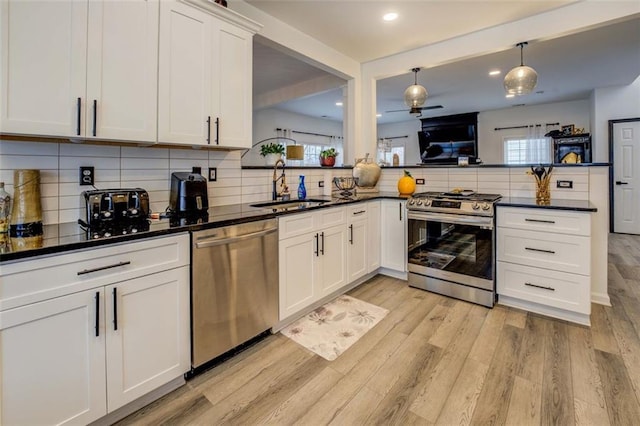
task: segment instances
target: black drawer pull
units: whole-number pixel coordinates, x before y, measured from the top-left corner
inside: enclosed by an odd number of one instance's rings
[[[552,220],[547,220],[533,219],[525,218],[526,223],[527,222],[531,222],[544,223],[555,224],[556,222]]]
[[[557,253],[556,252],[551,250],[539,249],[535,248],[525,247],[525,250],[533,251],[538,252],[553,254]]]
[[[551,287],[546,286],[542,286],[526,282],[524,284],[527,286],[538,288],[546,290],[555,291],[555,289]]]
[[[353,215],[356,216],[354,215],[359,215],[367,212],[365,210],[361,210],[361,211],[354,212]]]
[[[92,269],[86,269],[82,271],[77,272],[78,276],[82,275],[96,272],[104,270],[123,266],[131,264],[130,260],[125,262],[120,262],[116,264],[100,267]]]
[[[316,256],[317,258],[319,255],[319,235],[317,232],[314,237],[315,243],[315,248],[314,253]]]
[[[117,307],[117,288],[114,287],[112,292],[113,296],[113,312],[114,316],[113,321],[114,331],[118,331]]]
[[[349,225],[350,234],[349,239],[350,244],[354,245],[353,244],[353,224]]]
[[[616,185],[627,185],[628,183],[629,182],[616,181],[616,183],[615,181]]]
[[[96,309],[95,314],[96,312],[95,319],[95,336],[99,338],[99,310],[100,302],[99,300],[100,296],[100,292],[96,292],[95,296],[96,304]]]

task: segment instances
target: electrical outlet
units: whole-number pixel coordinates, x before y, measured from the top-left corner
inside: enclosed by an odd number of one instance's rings
[[[88,166],[81,166],[79,169],[80,173],[79,174],[79,185],[84,186],[93,186],[95,179],[95,174],[94,167]]]
[[[569,180],[557,180],[557,188],[573,189],[573,181]]]
[[[424,185],[425,183],[425,179],[419,178],[416,179],[416,184],[419,185]]]
[[[318,186],[321,188],[325,187],[324,186],[324,181],[322,180],[318,182]]]
[[[215,168],[210,167],[208,170],[209,172],[208,181],[213,182],[215,182],[217,179],[217,168],[213,167]]]

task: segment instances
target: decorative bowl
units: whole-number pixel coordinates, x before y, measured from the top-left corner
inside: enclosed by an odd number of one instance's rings
[[[333,180],[335,186],[341,191],[340,194],[344,196],[349,196],[354,195],[352,191],[355,187],[357,183],[358,179],[351,177],[335,177]]]

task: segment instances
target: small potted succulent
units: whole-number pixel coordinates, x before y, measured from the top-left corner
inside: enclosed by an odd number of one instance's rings
[[[260,155],[264,157],[266,161],[266,165],[273,165],[281,158],[285,151],[284,145],[277,143],[269,143],[263,144],[260,148]]]
[[[335,165],[335,161],[338,154],[334,147],[327,149],[321,151],[319,157],[320,165],[323,167],[332,167]]]

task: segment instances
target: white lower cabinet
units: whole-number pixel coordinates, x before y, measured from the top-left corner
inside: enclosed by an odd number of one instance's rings
[[[352,282],[363,276],[368,272],[369,260],[367,256],[369,249],[367,244],[369,228],[367,220],[368,218],[368,203],[359,203],[354,206],[348,208],[348,234],[347,257],[347,276],[348,282]]]
[[[380,266],[381,258],[381,201],[376,200],[367,202],[367,237],[366,241],[367,249],[367,274],[377,270]]]
[[[497,210],[496,223],[496,257],[497,261],[496,282],[499,303],[583,324],[589,325],[591,284],[591,230],[590,213],[561,210],[548,210],[540,208],[520,208],[499,206]]]
[[[279,245],[279,316],[280,322],[324,297],[347,285],[346,260],[347,232],[344,208],[337,207],[312,212],[282,217],[279,221],[280,238]],[[300,235],[296,230],[305,230]]]
[[[189,268],[188,263],[189,237],[184,235],[111,246],[98,249],[3,265],[2,276],[10,284],[30,279],[36,273],[45,276],[47,268],[55,268],[57,258],[64,259],[78,271],[77,276],[87,288],[60,295],[33,300],[38,293],[26,294],[30,282],[24,281],[25,295],[14,294],[11,300],[30,300],[25,304],[0,310],[0,424],[87,424],[181,376],[190,369],[189,318]],[[136,247],[147,252],[154,244],[165,248],[166,258],[139,258],[135,256]],[[132,271],[160,269],[162,264],[177,264],[182,266],[131,278]],[[110,284],[95,285],[107,272]],[[121,261],[122,252],[131,254],[129,263]],[[53,280],[52,287],[65,288],[64,283]],[[167,262],[171,247],[174,251],[173,262]],[[47,288],[39,288],[41,294],[48,295]],[[83,285],[74,282],[74,290]],[[120,274],[111,272],[118,268],[122,270]],[[102,267],[93,267],[97,260]]]
[[[381,200],[381,266],[394,271],[402,273],[406,272],[407,264],[406,223],[406,202],[403,200]]]

